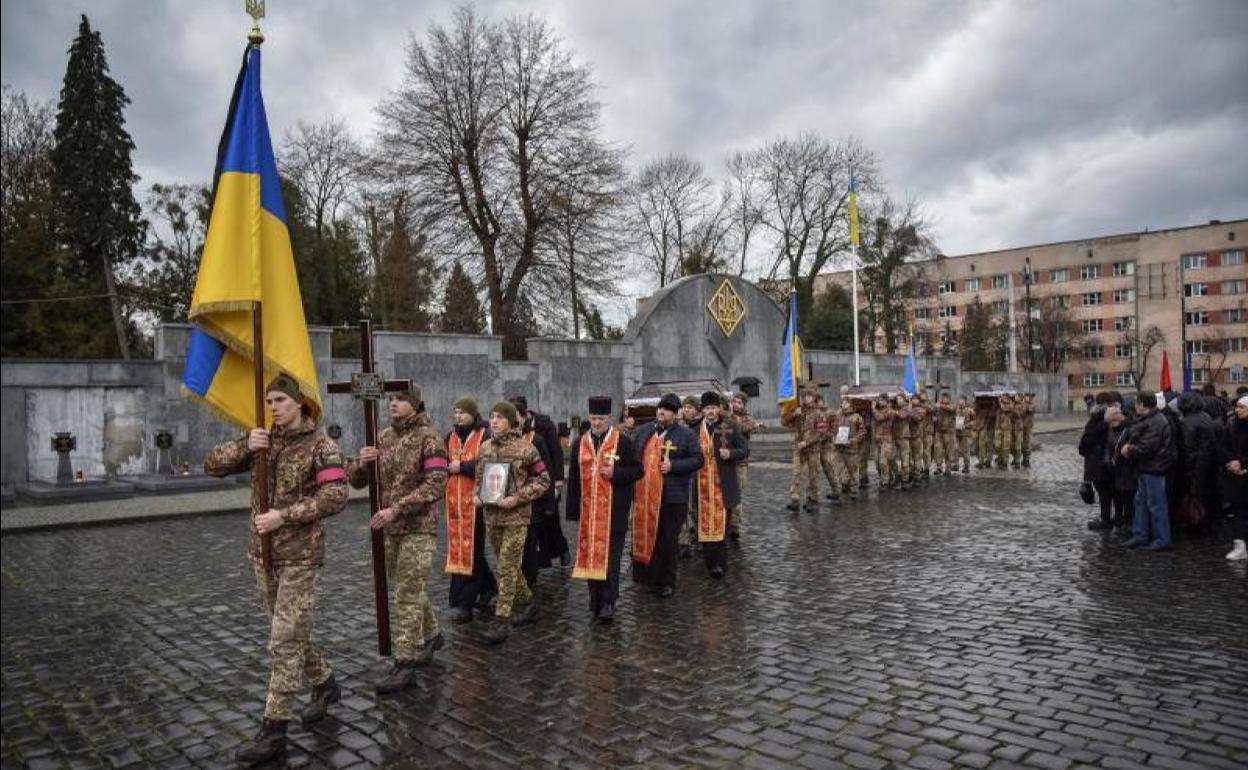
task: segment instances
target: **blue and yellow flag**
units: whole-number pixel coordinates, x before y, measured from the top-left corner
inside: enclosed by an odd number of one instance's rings
[[[918,381],[915,350],[915,344],[913,332],[910,333],[910,346],[905,365],[903,389],[907,394],[913,395],[918,392]]]
[[[187,391],[242,428],[254,426],[253,312],[256,302],[262,303],[262,333],[266,381],[283,372],[297,381],[317,419],[321,408],[317,378],[303,309],[277,171],[261,93],[261,55],[258,48],[249,46],[236,84],[218,154],[210,221],[189,314],[193,326],[182,383]]]
[[[858,207],[858,197],[856,187],[856,178],[851,174],[849,185],[848,203],[849,235],[851,244],[856,247],[860,245],[860,237]]]
[[[781,406],[796,403],[800,384],[801,368],[801,347],[797,332],[797,295],[795,290],[790,293],[790,308],[784,336],[778,388],[778,402]]]

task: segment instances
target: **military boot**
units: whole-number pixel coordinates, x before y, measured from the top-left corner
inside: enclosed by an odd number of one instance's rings
[[[398,692],[415,683],[417,678],[416,663],[412,660],[397,660],[390,673],[375,685],[375,691],[380,694],[388,694]]]
[[[964,461],[962,467],[962,474],[970,474],[970,468],[969,461]]]
[[[529,624],[534,622],[536,613],[535,606],[535,601],[531,601],[525,604],[515,605],[510,619],[511,625],[518,626]]]
[[[487,624],[482,634],[482,638],[489,644],[494,645],[500,644],[508,638],[510,634],[511,623],[509,619],[496,617]]]
[[[435,652],[443,647],[445,643],[443,634],[440,631],[436,636],[426,642],[425,643],[413,661],[414,665],[421,666],[428,665],[433,659]]]
[[[326,716],[329,705],[336,703],[341,699],[341,691],[332,673],[329,678],[321,684],[314,687],[308,704],[304,709],[301,716],[302,722],[306,725],[318,721]]]
[[[235,755],[235,761],[249,765],[256,765],[274,758],[284,753],[287,747],[287,720],[276,720],[264,719],[259,730],[250,742],[239,748]]]

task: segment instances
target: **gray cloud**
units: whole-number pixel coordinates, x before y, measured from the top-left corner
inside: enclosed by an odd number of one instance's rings
[[[1112,1],[884,3],[634,2],[613,4],[549,0],[480,4],[487,16],[533,11],[552,20],[601,84],[607,137],[631,148],[634,164],[669,151],[687,152],[716,169],[730,150],[750,147],[778,134],[812,130],[836,137],[854,135],[878,152],[892,193],[919,198],[936,221],[940,247],[952,253],[1245,216],[1248,210],[1248,156],[1243,149],[1248,106],[1248,4],[1235,0],[1200,2]],[[79,12],[85,7],[104,38],[113,72],[134,102],[126,116],[138,147],[136,163],[144,182],[206,180],[249,23],[238,3],[117,2],[77,4],[32,1],[2,5],[2,80],[35,96],[55,98]],[[273,133],[279,136],[297,121],[342,116],[362,138],[371,133],[376,102],[398,82],[406,41],[433,21],[449,21],[454,3],[274,1],[266,25],[265,93]]]

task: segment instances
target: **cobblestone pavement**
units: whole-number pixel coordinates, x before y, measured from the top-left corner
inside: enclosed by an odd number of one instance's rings
[[[311,730],[292,724],[291,766],[465,768],[814,768],[1077,767],[1243,768],[1248,765],[1248,596],[1243,566],[1225,563],[1221,539],[1189,541],[1167,554],[1122,551],[1083,527],[1089,511],[1074,494],[1078,468],[1071,437],[1047,437],[1031,472],[987,472],[797,517],[785,511],[788,471],[780,468],[752,468],[746,497],[750,526],[723,583],[709,581],[698,560],[684,561],[677,597],[665,603],[626,583],[614,627],[590,627],[584,587],[557,569],[542,574],[539,620],[498,649],[482,645],[475,626],[447,626],[448,644],[414,690],[381,699],[371,685],[385,669],[375,654],[364,512],[357,504],[332,521],[316,631],[346,690],[344,701]],[[5,535],[2,539],[1,766],[7,767],[229,767],[232,750],[254,730],[263,702],[265,624],[242,556],[245,525],[240,515]],[[439,575],[431,591],[444,604],[446,581]]]

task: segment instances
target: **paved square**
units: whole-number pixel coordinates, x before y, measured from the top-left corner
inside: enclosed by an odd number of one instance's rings
[[[1073,767],[1248,768],[1248,587],[1243,566],[1226,563],[1222,540],[1187,541],[1171,554],[1124,552],[1082,526],[1089,513],[1074,493],[1079,470],[1071,436],[1048,440],[1030,473],[989,471],[810,515],[785,512],[788,469],[752,467],[746,497],[750,526],[722,584],[707,579],[698,559],[684,561],[677,597],[665,603],[626,583],[614,627],[589,627],[585,588],[562,571],[547,571],[538,585],[539,620],[498,649],[480,643],[477,626],[447,626],[448,644],[414,690],[380,699],[371,686],[385,668],[375,655],[365,513],[358,503],[332,521],[318,609],[318,637],[345,688],[345,700],[310,731],[292,724],[291,766],[465,768],[820,768]],[[5,535],[2,544],[2,768],[230,767],[232,750],[254,730],[263,704],[265,624],[243,553],[246,524],[240,515]],[[445,604],[446,580],[439,574],[430,587],[439,608]]]

